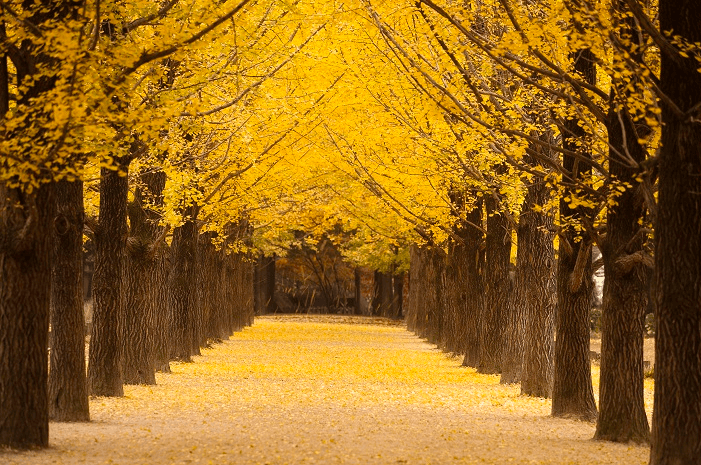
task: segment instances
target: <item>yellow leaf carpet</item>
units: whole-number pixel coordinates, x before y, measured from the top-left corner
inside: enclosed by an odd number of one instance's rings
[[[125,398],[93,398],[90,405],[93,422],[85,424],[51,424],[49,450],[22,452],[0,451],[1,464],[392,464],[510,463],[521,464],[647,464],[648,447],[593,441],[594,424],[549,417],[550,400],[520,396],[518,386],[499,386],[498,377],[478,374],[472,369],[461,367],[461,359],[449,357],[396,324],[376,319],[319,316],[313,317],[259,317],[253,326],[208,349],[192,363],[174,363],[170,374],[158,374],[156,386],[125,386]],[[646,396],[650,402],[652,385],[647,384]]]

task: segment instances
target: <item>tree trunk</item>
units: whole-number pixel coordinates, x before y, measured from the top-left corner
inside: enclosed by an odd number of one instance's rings
[[[643,339],[645,314],[647,309],[647,270],[641,258],[646,237],[641,228],[645,212],[644,198],[638,178],[645,174],[639,165],[646,159],[645,149],[638,143],[651,131],[648,127],[632,120],[626,108],[636,96],[629,89],[632,84],[629,76],[623,80],[614,78],[607,124],[609,147],[609,174],[617,182],[627,183],[631,186],[616,198],[616,204],[607,207],[607,235],[599,244],[603,258],[605,273],[601,325],[602,335],[599,401],[599,411],[595,439],[623,442],[633,441],[639,443],[649,443],[649,427],[644,405]],[[623,19],[619,26],[624,41],[631,43],[630,53],[634,60],[642,62],[641,54],[631,48],[635,44],[640,45],[638,39],[629,39],[641,33],[632,20]],[[622,0],[612,4],[620,12],[627,11]],[[618,66],[626,67],[621,61]]]
[[[260,254],[255,270],[256,300],[256,314],[262,315],[268,313],[275,313],[276,310],[274,298],[275,286],[275,256],[266,257],[264,254]]]
[[[461,348],[460,320],[459,315],[463,313],[461,297],[463,293],[462,288],[463,283],[458,278],[460,263],[459,249],[461,245],[451,241],[448,252],[445,256],[445,260],[443,271],[440,275],[442,288],[440,294],[442,299],[441,306],[443,310],[443,330],[441,339],[436,343],[444,352],[457,353]]]
[[[593,289],[590,242],[569,227],[560,234],[557,271],[557,306],[555,353],[555,365],[552,408],[552,416],[577,418],[586,421],[595,421],[597,413],[593,392],[589,351],[589,318]],[[565,149],[578,151],[585,157],[591,155],[586,151],[587,143],[584,131],[576,118],[566,120],[562,143]],[[595,68],[593,55],[589,49],[576,52],[574,70],[589,83],[595,83]],[[573,208],[563,199],[576,194],[567,189],[560,203],[560,216],[563,223],[568,219],[574,224],[589,216],[590,212],[581,208]],[[591,175],[591,166],[567,155],[563,155],[563,166],[575,181],[585,179]]]
[[[657,300],[656,313],[656,349],[654,411],[652,424],[651,465],[701,464],[701,346],[701,217],[701,134],[698,128],[698,106],[701,101],[701,74],[697,72],[698,64],[693,54],[686,58],[663,53],[661,67],[661,91],[685,114],[680,115],[667,105],[662,105],[662,147],[660,156],[658,217],[655,232],[655,255]],[[701,43],[701,11],[696,3],[660,0],[660,29],[680,36],[684,43]]]
[[[166,243],[162,242],[159,247],[156,254],[156,263],[153,269],[153,274],[151,281],[153,284],[154,301],[155,305],[154,357],[157,371],[168,373],[170,372],[170,329],[172,322],[172,317],[168,303],[168,299],[169,291],[168,286],[170,271],[170,250]]]
[[[99,218],[99,226],[95,232],[95,271],[93,279],[93,317],[89,353],[88,376],[88,387],[90,395],[103,396],[123,396],[123,388],[121,346],[121,336],[124,313],[124,273],[127,230],[128,163],[120,163],[120,172],[103,168],[101,172]]]
[[[552,393],[554,370],[554,343],[556,296],[555,269],[555,258],[553,240],[553,217],[548,212],[540,211],[534,207],[546,205],[552,191],[541,178],[534,178],[529,186],[524,205],[527,210],[522,213],[519,228],[517,267],[517,281],[521,289],[519,294],[525,305],[525,324],[524,355],[521,379],[521,394],[542,397],[550,397]]]
[[[403,272],[397,273],[392,277],[393,286],[393,290],[392,311],[391,313],[393,318],[399,319],[403,318],[403,299],[404,277],[405,276]]]
[[[501,372],[502,353],[505,321],[510,301],[511,285],[509,276],[511,245],[511,230],[506,216],[500,212],[497,200],[489,195],[486,199],[487,215],[487,221],[485,275],[485,292],[486,296],[483,314],[480,327],[480,361],[478,367],[479,373],[494,374]]]
[[[154,290],[159,276],[156,271],[158,261],[157,252],[163,239],[162,235],[163,231],[157,226],[161,215],[144,205],[156,200],[155,204],[162,203],[162,195],[166,179],[164,172],[142,173],[140,177],[144,185],[135,189],[134,198],[128,207],[131,234],[127,242],[126,299],[123,337],[122,341],[123,353],[123,376],[125,384],[155,384],[156,358],[155,352],[156,336],[156,311],[158,294]]]
[[[464,270],[461,278],[464,282],[465,301],[464,312],[463,348],[465,355],[462,365],[476,368],[479,364],[480,344],[480,331],[481,321],[484,310],[484,287],[483,272],[485,264],[484,241],[484,234],[481,228],[483,223],[482,218],[482,202],[479,198],[476,205],[466,216],[466,224],[461,235],[464,241]]]
[[[191,362],[193,353],[194,335],[196,295],[196,268],[197,234],[196,222],[194,207],[189,207],[184,224],[174,229],[171,247],[172,261],[168,284],[169,290],[169,312],[172,316],[171,337],[171,359]]]
[[[354,315],[362,315],[362,308],[361,299],[363,298],[362,293],[362,285],[361,274],[360,270],[357,266],[354,270],[354,290],[355,294],[354,309]]]
[[[442,294],[443,287],[442,282],[445,271],[445,256],[442,250],[432,247],[429,251],[429,255],[427,275],[429,279],[430,291],[429,299],[426,304],[427,306],[427,323],[425,336],[429,342],[440,345],[443,340],[445,328],[445,313],[444,302]]]
[[[0,185],[0,407],[0,446],[19,448],[48,447],[48,359],[47,352],[49,323],[52,233],[51,226],[54,216],[53,184],[47,182],[29,194]]]
[[[372,305],[372,315],[376,316],[389,317],[391,316],[392,306],[392,278],[391,274],[375,270],[374,275],[374,293]]]
[[[626,165],[617,153],[626,153],[638,162],[645,160],[644,149],[639,145],[634,125],[626,111],[615,112],[619,102],[613,100],[609,116],[608,135],[611,148],[609,156],[609,172],[617,181],[630,183],[633,187],[628,189],[617,198],[617,204],[608,206],[606,238],[599,245],[603,258],[605,273],[601,325],[602,335],[599,404],[599,411],[595,439],[623,442],[633,441],[640,443],[649,442],[649,429],[644,403],[643,339],[645,314],[647,307],[647,291],[646,268],[640,258],[645,237],[641,230],[641,224],[645,210],[643,198],[636,178],[641,174],[639,170]]]
[[[407,326],[407,330],[418,334],[419,320],[419,316],[422,306],[422,295],[420,291],[421,285],[420,277],[422,273],[422,260],[421,249],[413,243],[410,247],[410,260],[409,283],[409,292],[407,302],[406,318]]]
[[[52,341],[48,387],[49,393],[49,417],[55,421],[89,421],[89,408],[87,386],[85,355],[85,327],[83,303],[83,277],[82,254],[84,215],[82,182],[62,180],[56,184],[57,212],[53,222],[54,230],[53,257],[51,281],[51,325]]]

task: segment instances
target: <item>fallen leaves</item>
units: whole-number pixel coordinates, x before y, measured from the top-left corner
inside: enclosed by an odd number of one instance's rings
[[[157,375],[158,386],[126,386],[124,398],[91,399],[92,424],[51,424],[51,449],[44,451],[0,454],[0,462],[12,464],[142,463],[341,464],[515,463],[646,464],[649,448],[590,441],[594,431],[592,424],[549,417],[550,400],[520,396],[518,386],[501,386],[497,376],[479,374],[405,331],[402,326],[366,324],[358,319],[343,321],[326,317],[284,318],[259,318],[255,324],[194,358],[194,363],[173,363],[173,373]]]

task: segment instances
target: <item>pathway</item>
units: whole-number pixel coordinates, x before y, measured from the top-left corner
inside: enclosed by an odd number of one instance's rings
[[[647,464],[648,448],[591,441],[593,424],[549,418],[549,401],[518,396],[517,386],[499,386],[497,377],[476,374],[473,370],[460,367],[460,359],[450,358],[394,324],[343,324],[349,319],[322,317],[265,317],[224,343],[207,350],[191,364],[173,364],[173,374],[158,374],[158,386],[127,386],[125,398],[98,398],[91,400],[91,424],[51,424],[51,448],[44,451],[0,452],[1,464],[275,464],[447,464],[456,463]]]

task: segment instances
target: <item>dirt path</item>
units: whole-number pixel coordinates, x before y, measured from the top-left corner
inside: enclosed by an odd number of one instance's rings
[[[159,375],[157,387],[127,387],[125,399],[96,398],[91,401],[91,424],[51,424],[51,449],[43,451],[0,452],[1,464],[189,464],[308,464],[443,464],[458,463],[647,464],[648,448],[591,441],[594,429],[592,424],[548,418],[549,401],[520,397],[516,386],[499,386],[497,377],[476,374],[473,369],[460,368],[460,360],[449,358],[396,325],[334,324],[324,317],[300,318],[259,318],[254,326],[207,351],[192,364],[175,364],[172,374]]]

